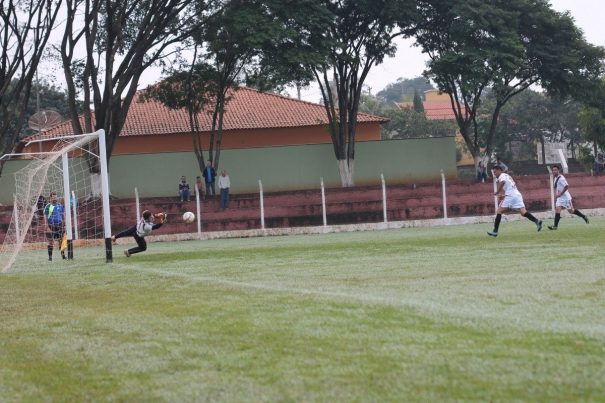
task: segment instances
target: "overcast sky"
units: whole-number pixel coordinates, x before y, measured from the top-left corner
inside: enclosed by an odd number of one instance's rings
[[[375,94],[384,88],[387,84],[396,82],[398,78],[413,78],[421,75],[425,67],[426,58],[417,47],[413,47],[413,39],[399,39],[397,52],[395,57],[386,59],[383,63],[372,68],[365,83],[371,90],[371,94]],[[559,12],[568,10],[575,20],[577,25],[583,30],[588,41],[596,45],[605,46],[605,23],[602,18],[605,14],[605,0],[551,0],[552,7]],[[139,83],[139,88],[144,88],[161,80],[161,68],[153,68],[147,70],[143,75]],[[45,71],[44,78],[61,86],[64,80],[55,73],[56,69],[60,70],[58,66],[52,67],[43,63],[42,70]],[[317,86],[312,86],[302,92],[303,99],[313,102],[319,102],[321,95]],[[296,90],[291,88],[288,92],[291,97],[296,96]]]
[[[372,68],[365,83],[371,90],[372,94],[376,94],[387,85],[394,82],[399,78],[412,78],[421,75],[427,59],[421,52],[419,48],[413,46],[413,39],[399,39],[398,44],[398,50],[395,57],[386,59],[382,64]],[[605,22],[603,18],[605,14],[605,0],[551,0],[550,2],[553,8],[558,11],[569,11],[574,18],[577,25],[583,30],[587,40],[596,45],[605,46]],[[321,97],[319,89],[313,86],[303,92],[303,99],[313,102],[318,102]],[[291,96],[296,96],[296,90],[289,91]]]

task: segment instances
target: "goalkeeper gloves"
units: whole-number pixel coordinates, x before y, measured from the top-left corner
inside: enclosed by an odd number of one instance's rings
[[[159,220],[160,224],[163,224],[167,222],[167,214],[164,212],[160,212],[155,214],[154,213],[154,217]]]

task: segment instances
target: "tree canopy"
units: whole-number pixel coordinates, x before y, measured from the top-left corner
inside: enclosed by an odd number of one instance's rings
[[[11,152],[15,146],[17,142],[26,118],[26,111],[31,93],[32,84],[39,64],[44,52],[61,7],[61,0],[46,0],[34,1],[9,0],[1,2],[0,9],[0,155]],[[0,164],[0,173],[4,164]]]
[[[114,146],[123,126],[142,74],[146,69],[178,51],[184,40],[201,26],[196,24],[203,18],[193,18],[193,15],[204,15],[208,10],[208,2],[189,0],[131,0],[123,1],[81,0],[65,0],[65,20],[60,51],[68,92],[71,120],[74,133],[78,134],[104,128],[107,136],[107,156],[111,156]],[[84,103],[84,124],[81,124],[76,104],[80,96]],[[83,53],[84,57],[76,56]]]
[[[377,97],[387,102],[392,102],[411,101],[413,98],[415,93],[417,92],[422,95],[425,91],[434,89],[433,85],[424,77],[417,77],[409,79],[398,78],[396,82],[388,84],[385,88],[377,93]]]
[[[430,61],[425,76],[437,84],[439,89],[449,94],[460,131],[470,152],[477,159],[483,147],[488,154],[492,151],[496,126],[501,109],[513,97],[533,85],[539,85],[552,94],[560,96],[583,94],[603,71],[602,61],[605,54],[602,48],[586,43],[581,31],[568,14],[554,11],[546,0],[518,0],[487,2],[480,0],[427,0],[420,3],[419,11],[424,21],[416,32],[417,43],[429,57]],[[490,123],[484,136],[479,133],[478,112],[482,97],[488,89],[493,92],[495,102],[489,114]]]
[[[313,12],[306,10],[302,13],[290,13],[274,1],[271,5],[288,17],[283,21],[289,25],[291,20],[298,21],[303,38],[298,36],[293,47],[297,49],[299,64],[312,72],[319,85],[328,120],[328,127],[338,164],[342,186],[350,186],[354,184],[354,165],[357,118],[364,82],[371,68],[396,51],[393,39],[404,34],[404,29],[413,24],[415,2],[408,0],[343,0],[319,0],[311,3]]]

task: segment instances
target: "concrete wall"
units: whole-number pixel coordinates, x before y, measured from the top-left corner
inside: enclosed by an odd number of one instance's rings
[[[337,163],[331,143],[318,145],[288,146],[261,148],[231,149],[221,151],[221,168],[225,168],[230,176],[233,193],[257,192],[260,178],[266,191],[289,190],[319,187],[321,176],[327,187],[340,187],[340,180]],[[387,184],[439,180],[441,168],[449,178],[456,178],[455,146],[453,137],[442,138],[395,140],[360,142],[356,143],[355,180],[357,185],[380,184],[380,173],[384,174]],[[113,156],[110,161],[110,187],[112,194],[118,197],[133,197],[136,186],[141,197],[160,196],[176,196],[180,175],[185,175],[192,187],[196,176],[200,174],[195,156],[191,151],[170,153],[127,155]],[[9,162],[0,180],[0,203],[11,204],[14,185],[11,173],[19,166],[23,166],[23,162]]]

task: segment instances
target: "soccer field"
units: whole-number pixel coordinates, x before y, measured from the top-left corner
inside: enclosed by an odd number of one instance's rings
[[[605,219],[594,218],[589,225],[565,215],[558,231],[537,231],[529,221],[502,222],[498,238],[487,237],[488,224],[318,235],[151,243],[147,252],[128,258],[122,256],[120,244],[114,263],[39,261],[37,267],[0,276],[0,401],[222,401],[235,402],[372,401],[515,400],[538,401],[605,401],[605,257],[603,252]]]

